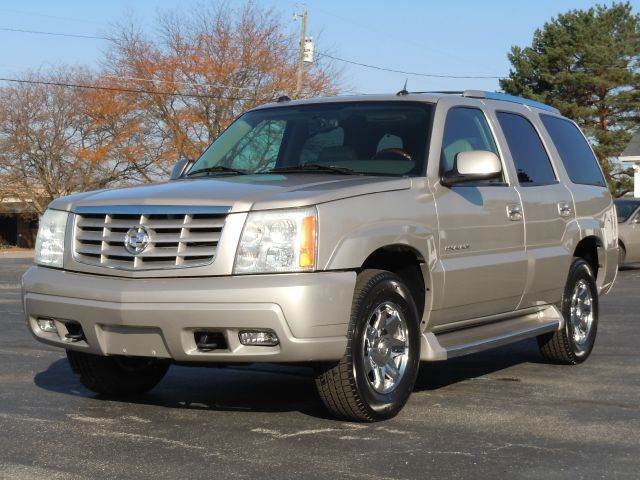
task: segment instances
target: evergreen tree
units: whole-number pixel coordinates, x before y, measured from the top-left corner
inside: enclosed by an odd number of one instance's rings
[[[633,132],[640,126],[640,16],[634,12],[630,3],[614,3],[610,6],[598,5],[587,10],[573,10],[552,19],[534,33],[531,47],[513,46],[508,57],[512,66],[509,77],[500,81],[502,89],[508,93],[532,98],[555,106],[566,116],[575,120],[588,136],[601,163],[613,192],[619,194],[628,188],[628,173],[611,161],[624,150]]]

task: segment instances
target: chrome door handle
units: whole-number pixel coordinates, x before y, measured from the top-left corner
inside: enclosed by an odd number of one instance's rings
[[[522,207],[519,205],[516,204],[512,205],[508,205],[507,208],[507,215],[510,221],[518,221],[522,220],[523,216]]]
[[[573,213],[573,209],[571,205],[567,202],[559,202],[558,205],[558,212],[561,217],[570,217]]]

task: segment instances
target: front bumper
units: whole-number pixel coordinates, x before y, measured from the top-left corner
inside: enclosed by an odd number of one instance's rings
[[[329,272],[221,277],[132,279],[75,273],[43,267],[34,266],[25,273],[22,280],[24,310],[31,331],[39,341],[59,347],[102,355],[151,356],[185,362],[290,362],[336,360],[342,357],[345,351],[347,330],[356,277],[355,272]],[[281,343],[275,347],[241,345],[238,338],[238,331],[247,329],[271,329],[277,333]],[[198,351],[194,336],[195,331],[220,331],[226,338],[227,348],[222,350]],[[87,339],[73,342],[65,338],[64,321],[79,322]],[[61,333],[49,333],[41,331],[36,323],[38,318],[54,318]]]

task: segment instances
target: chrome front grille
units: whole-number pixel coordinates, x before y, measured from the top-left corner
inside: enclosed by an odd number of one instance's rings
[[[88,207],[76,209],[74,233],[74,258],[79,262],[90,265],[127,270],[141,270],[164,269],[192,267],[206,265],[213,262],[228,211],[226,207],[178,207],[121,206],[117,207],[90,208]],[[136,231],[144,231],[147,235],[143,243],[147,246],[139,252],[125,248],[125,237],[129,234],[135,236]]]

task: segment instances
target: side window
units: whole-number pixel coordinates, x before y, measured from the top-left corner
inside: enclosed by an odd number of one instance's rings
[[[572,182],[578,184],[584,184],[605,187],[606,183],[598,164],[597,160],[584,137],[573,123],[565,119],[548,115],[541,115],[541,119],[555,146]]]
[[[544,185],[552,184],[557,182],[553,168],[539,136],[531,122],[521,115],[507,112],[497,112],[498,121],[505,136],[517,171],[519,183],[523,186]]]
[[[446,173],[454,169],[456,155],[461,152],[467,151],[478,150],[488,151],[498,154],[496,144],[484,114],[482,111],[476,108],[462,107],[454,107],[448,111],[445,123],[441,155],[441,173]]]
[[[319,132],[307,139],[304,143],[300,152],[300,163],[302,164],[318,162],[321,151],[332,147],[338,147],[343,146],[344,140],[344,131],[342,127],[337,127],[327,131]]]
[[[233,158],[231,164],[226,166],[234,168],[252,170],[258,169],[260,170],[273,168],[275,166],[283,139],[286,122],[281,120],[269,120],[262,122],[255,127],[252,132],[244,137],[233,150],[226,155],[227,158]],[[223,164],[226,164],[223,159]]]

